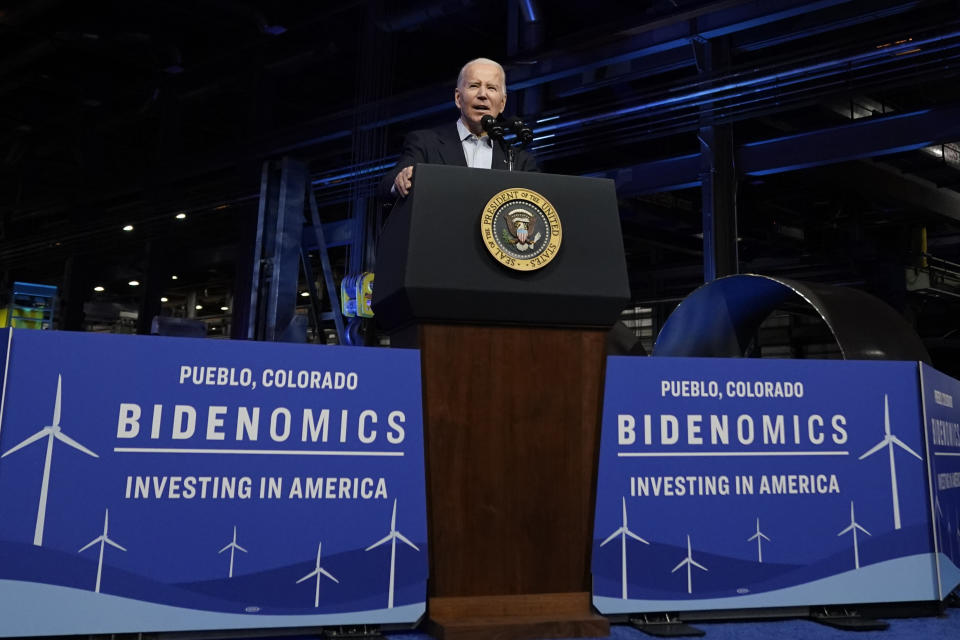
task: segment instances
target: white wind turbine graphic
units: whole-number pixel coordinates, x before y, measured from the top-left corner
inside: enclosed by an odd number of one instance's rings
[[[83,551],[95,544],[99,543],[99,552],[98,567],[95,588],[96,593],[100,593],[104,548],[104,544],[108,544],[120,550],[125,552],[126,549],[108,537],[108,508],[105,512],[104,526],[102,534],[91,541],[79,550],[78,553]]]
[[[687,566],[687,572],[688,594],[692,594],[692,574],[691,569],[693,565],[704,571],[708,571],[708,569],[692,559],[690,536],[687,534],[687,557],[679,563],[671,572],[672,574],[685,565]]]
[[[626,600],[628,595],[626,540],[627,536],[645,544],[650,545],[647,541],[637,535],[628,528],[626,507],[625,506],[625,497],[622,497],[622,525],[612,533],[599,545],[602,547],[619,535],[621,539],[622,581],[622,599]]]
[[[895,529],[899,530],[901,526],[900,514],[894,452],[894,445],[898,446],[905,450],[918,459],[922,460],[921,456],[914,451],[891,433],[888,397],[885,393],[884,400],[885,422],[885,436],[879,443],[859,457],[860,461],[885,447],[889,450],[892,501],[893,502],[894,524]]]
[[[762,540],[772,541],[768,537],[760,531],[759,518],[756,518],[756,533],[747,539],[747,541],[757,540],[758,554],[758,562],[761,563],[763,562],[762,557]]]
[[[850,525],[837,534],[838,537],[848,532],[852,532],[853,536],[855,563],[855,569],[860,569],[857,534],[857,530],[862,531],[868,535],[873,535],[855,521],[854,508],[854,502],[851,500],[850,511]]]
[[[394,608],[394,603],[395,566],[396,560],[396,543],[397,538],[419,552],[419,548],[399,532],[396,528],[396,522],[397,502],[395,498],[394,502],[390,528],[390,532],[383,538],[366,548],[366,552],[389,541],[391,542],[391,558],[388,597],[388,608]]]
[[[228,579],[233,577],[234,561],[235,550],[238,550],[247,554],[247,550],[237,544],[237,529],[235,525],[233,528],[233,536],[232,541],[219,551],[218,553],[222,553],[229,549],[230,551],[230,562]]]
[[[62,376],[58,374],[58,384],[53,415],[52,424],[45,426],[40,430],[2,454],[0,458],[5,457],[45,437],[47,438],[47,445],[33,544],[37,546],[42,546],[45,518],[45,514],[49,487],[53,444],[55,439],[60,441],[92,457],[97,458],[97,454],[84,447],[71,438],[62,433],[60,424],[61,412],[61,388]]]
[[[315,602],[315,608],[319,607],[319,596],[320,580],[321,574],[339,585],[339,581],[334,576],[321,567],[321,557],[322,541],[318,545],[315,569],[295,582],[298,584],[316,575]]]

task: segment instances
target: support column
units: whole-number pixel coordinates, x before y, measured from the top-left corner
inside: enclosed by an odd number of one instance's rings
[[[76,254],[71,254],[67,260],[64,269],[63,286],[61,291],[60,318],[59,329],[69,331],[82,331],[84,315],[83,308],[90,295],[91,287],[88,261]]]
[[[150,241],[146,249],[146,271],[141,289],[141,297],[138,310],[137,333],[141,335],[147,335],[151,333],[153,319],[161,313],[160,297],[168,278],[165,259],[162,250],[157,247],[154,241]]]
[[[543,42],[543,26],[540,5],[536,0],[511,0],[508,4],[507,55],[513,60],[526,54],[534,54]],[[536,85],[519,91],[519,95],[510,99],[512,113],[523,114],[526,118],[538,116],[542,108],[543,85]]]
[[[737,226],[736,195],[738,186],[732,128],[731,124],[716,124],[714,106],[708,103],[701,112],[701,126],[698,132],[701,156],[700,175],[702,187],[702,217],[704,268],[704,281],[708,282],[721,277],[738,273]],[[693,44],[698,66],[702,77],[707,81],[717,71],[729,66],[730,57],[729,44],[725,37],[712,40],[695,40]]]

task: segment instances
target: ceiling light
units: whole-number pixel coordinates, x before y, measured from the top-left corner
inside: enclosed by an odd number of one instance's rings
[[[304,291],[300,293],[301,298],[302,297],[309,297],[309,292],[305,291]]]
[[[123,231],[128,232],[133,231],[134,227],[133,226],[128,224],[122,228]]]
[[[160,300],[163,303],[165,303],[169,301],[167,297],[161,297]]]
[[[195,307],[196,310],[202,310],[203,308],[203,306],[199,304],[198,303]]]
[[[178,276],[176,275],[172,275],[171,278],[173,280],[177,280],[178,278]]]
[[[182,220],[186,218],[186,214],[185,212],[181,212],[177,214],[176,214],[175,218],[179,220]]]
[[[228,311],[229,309],[229,307],[227,306],[222,306],[219,308],[223,311]]]
[[[132,280],[128,282],[129,287],[130,286],[139,286],[140,284],[140,282],[136,280]]]
[[[94,287],[94,291],[97,292],[102,292],[105,290],[103,286],[102,286],[99,285]]]

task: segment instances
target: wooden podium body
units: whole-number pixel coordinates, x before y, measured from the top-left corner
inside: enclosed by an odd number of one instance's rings
[[[605,334],[630,299],[613,184],[606,180],[422,165],[416,166],[414,194],[394,210],[381,238],[374,298],[376,316],[398,346],[419,346],[423,384],[430,564],[428,615],[432,634],[447,639],[607,636],[610,624],[591,610],[590,556],[605,354]],[[512,187],[531,189],[551,202],[562,220],[564,239],[556,259],[542,269],[532,273],[515,272],[497,263],[482,244],[479,215],[494,194]]]

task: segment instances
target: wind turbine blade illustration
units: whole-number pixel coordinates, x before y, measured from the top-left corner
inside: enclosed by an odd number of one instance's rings
[[[61,400],[62,378],[62,374],[58,374],[58,381],[53,418],[51,426],[58,427],[60,426],[61,412]]]
[[[419,548],[402,534],[399,532],[397,532],[396,535],[399,540],[405,543],[409,546],[418,551],[419,551]]]
[[[374,543],[365,549],[365,551],[369,551],[391,540],[393,534],[387,534],[385,537]]]
[[[888,449],[891,481],[891,496],[894,521],[894,528],[897,530],[901,529],[901,522],[896,472],[894,444],[902,448],[918,459],[923,460],[920,456],[908,446],[892,434],[889,409],[889,396],[884,394],[884,438],[876,445],[860,456],[860,461],[886,447]]]
[[[855,569],[860,569],[858,543],[857,534],[857,530],[862,531],[868,535],[872,535],[868,531],[857,523],[855,519],[854,506],[854,502],[851,500],[850,511],[850,524],[836,535],[840,536],[846,534],[844,533],[852,532],[853,537],[854,549]]]
[[[644,544],[650,544],[646,540],[629,530],[624,530],[623,533],[635,540],[640,542]]]
[[[600,545],[601,547],[605,545],[623,533],[625,532],[622,526],[609,535]]]
[[[53,415],[53,424],[45,426],[38,431],[4,453],[0,457],[5,457],[46,437],[47,441],[38,507],[33,544],[37,546],[42,546],[45,521],[46,506],[48,497],[54,441],[58,440],[96,459],[98,455],[66,435],[62,433],[60,424],[62,401],[62,375],[58,375],[58,382]]]
[[[98,455],[80,444],[68,436],[58,431],[53,432],[54,437],[68,445],[92,457],[96,458],[100,457]]]
[[[921,456],[895,436],[890,436],[891,441],[895,444],[911,454],[918,459],[922,460]]]
[[[127,549],[108,538],[104,538],[104,542],[122,551],[127,551]]]
[[[101,541],[102,537],[103,536],[98,536],[78,550],[78,553],[83,551],[87,549],[97,543]]]
[[[19,450],[48,435],[50,431],[50,427],[46,427],[30,436],[10,449],[3,453],[0,457],[5,457]]]
[[[322,541],[318,545],[315,569],[295,582],[299,584],[312,577],[316,576],[315,597],[315,608],[319,607],[319,596],[320,576],[322,575],[336,583],[339,584],[339,580],[322,568],[321,563]]]
[[[336,583],[339,584],[339,580],[325,570],[320,568],[319,572],[330,579],[331,580]]]
[[[691,543],[689,534],[687,534],[687,556],[675,567],[671,571],[672,574],[685,565],[687,566],[687,576],[688,594],[692,594],[692,567],[695,566],[704,571],[709,571],[706,567],[698,563],[692,559],[692,554]]]
[[[394,499],[391,518],[390,531],[386,536],[366,548],[365,551],[369,551],[389,541],[391,544],[391,551],[390,568],[388,592],[388,608],[394,608],[394,593],[396,566],[396,545],[398,538],[418,551],[418,547],[408,540],[396,529],[397,507],[397,500]]]
[[[297,584],[301,583],[310,578],[316,575],[318,572],[315,568],[314,570],[304,576],[296,581],[296,585]]]
[[[229,549],[230,551],[230,561],[228,578],[233,578],[235,551],[238,550],[247,554],[247,550],[237,544],[237,527],[233,526],[233,536],[231,542],[217,552],[218,554],[223,553]]]
[[[108,509],[105,509],[104,527],[102,534],[80,549],[78,552],[81,552],[99,542],[99,547],[98,567],[95,588],[95,592],[99,594],[100,590],[103,564],[104,549],[104,545],[108,544],[122,551],[128,551],[124,548],[108,537],[109,512]]]
[[[749,541],[757,540],[758,556],[758,562],[761,563],[763,562],[762,557],[762,540],[770,541],[770,538],[761,532],[759,522],[759,517],[756,520],[756,532],[746,540]]]
[[[105,510],[104,531],[102,536],[103,542],[107,543],[116,548],[123,551],[126,551],[126,549],[112,540],[108,536],[108,525],[109,519],[108,510]]]
[[[626,537],[628,536],[644,544],[650,544],[645,540],[628,529],[627,512],[625,504],[625,496],[622,496],[622,524],[599,545],[602,547],[619,535],[621,539],[621,566],[622,580],[621,599],[627,600],[628,596],[627,562],[626,547]]]
[[[866,458],[875,453],[883,448],[888,445],[889,441],[886,437],[881,442],[876,445],[860,456],[858,459],[862,460]]]

